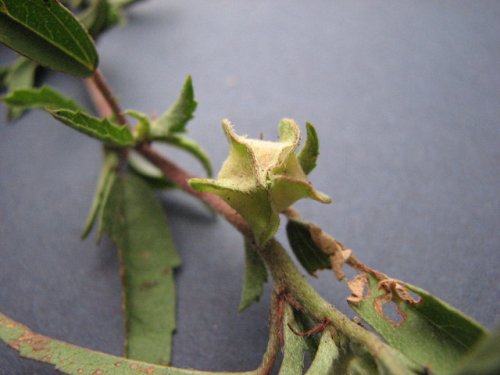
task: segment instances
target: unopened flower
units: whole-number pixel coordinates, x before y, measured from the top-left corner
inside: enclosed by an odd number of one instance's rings
[[[298,126],[292,119],[283,119],[279,125],[279,141],[275,142],[257,139],[253,139],[237,135],[228,120],[223,120],[223,128],[230,145],[229,156],[223,164],[217,179],[192,179],[188,182],[195,190],[215,193],[221,197],[241,215],[247,221],[251,228],[257,243],[261,245],[273,237],[279,226],[279,214],[299,199],[304,198],[310,198],[325,203],[330,203],[331,199],[326,195],[315,190],[308,180],[295,151],[298,146],[300,138],[300,131]]]

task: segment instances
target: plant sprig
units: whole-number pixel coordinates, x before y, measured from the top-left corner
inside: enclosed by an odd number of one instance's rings
[[[144,373],[209,375],[219,373],[169,367],[173,334],[175,330],[175,294],[174,271],[181,263],[173,244],[165,215],[155,196],[151,179],[152,174],[204,202],[221,215],[241,233],[244,239],[247,264],[240,310],[259,299],[269,272],[273,285],[268,346],[258,369],[240,374],[269,374],[275,366],[279,350],[284,354],[279,373],[287,375],[304,373],[304,351],[310,351],[312,362],[305,374],[377,374],[404,375],[433,373],[463,375],[480,368],[485,373],[498,371],[500,366],[491,348],[498,340],[472,319],[421,289],[372,269],[355,257],[352,251],[290,208],[296,200],[308,197],[327,204],[329,198],[313,188],[307,176],[316,165],[319,152],[319,139],[312,124],[307,124],[307,141],[298,155],[295,151],[299,144],[299,127],[293,120],[285,119],[279,124],[280,142],[273,142],[238,136],[228,121],[223,123],[231,152],[216,180],[196,178],[156,151],[150,143],[164,142],[189,152],[211,173],[209,159],[198,144],[184,136],[197,105],[191,78],[187,78],[177,101],[159,118],[153,119],[136,110],[124,111],[97,66],[98,54],[92,40],[117,22],[116,12],[133,1],[94,0],[89,3],[81,19],[87,30],[65,7],[55,0],[45,2],[0,0],[0,41],[31,59],[21,61],[30,67],[17,84],[11,84],[19,67],[3,75],[11,91],[4,99],[13,114],[34,108],[45,110],[61,123],[102,142],[105,156],[102,174],[84,231],[86,237],[97,220],[99,232],[104,231],[117,246],[121,261],[126,326],[125,359],[78,347],[40,335],[0,313],[0,338],[23,356],[49,363],[69,374]],[[352,308],[386,341],[347,317],[321,297],[304,278],[280,243],[274,237],[283,211],[287,214],[287,230],[292,249],[307,272],[312,274],[322,269],[331,269],[340,281],[345,279],[344,264],[361,273],[348,283],[353,293],[348,299]],[[96,117],[69,98],[49,87],[31,88],[36,64],[84,78],[99,113]],[[45,25],[66,26],[71,37],[66,39],[48,31]],[[389,317],[384,310],[385,305],[395,306],[399,320]],[[141,154],[144,161],[131,163],[133,153]],[[85,2],[70,2],[73,7],[85,7]],[[37,17],[44,17],[46,24],[36,23]],[[127,119],[133,117],[137,122],[133,127]],[[463,367],[456,366],[463,359]]]

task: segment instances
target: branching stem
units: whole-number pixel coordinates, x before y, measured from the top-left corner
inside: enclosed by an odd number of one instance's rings
[[[261,248],[256,248],[267,265],[276,286],[275,290],[282,291],[273,297],[277,304],[272,310],[276,310],[276,314],[272,314],[271,323],[277,322],[276,336],[272,332],[275,328],[270,329],[271,335],[270,344],[273,348],[279,346],[280,336],[280,295],[283,293],[294,300],[294,308],[297,303],[304,312],[319,322],[328,321],[341,333],[365,346],[370,353],[394,373],[407,374],[407,369],[394,355],[390,347],[385,344],[376,336],[352,321],[334,307],[325,301],[305,280],[279,242],[273,239]],[[193,176],[176,165],[155,151],[147,144],[142,144],[135,149],[163,172],[165,176],[178,185],[184,191],[202,200],[221,214],[239,231],[248,239],[253,239],[248,225],[242,217],[221,198],[213,194],[198,192],[191,188],[187,181]],[[113,112],[118,119],[122,111],[113,97],[101,74],[97,73],[92,80],[98,90],[93,89],[91,85],[87,85],[99,112],[103,115]],[[275,351],[268,348],[263,363],[274,363]],[[267,370],[263,370],[257,374],[268,374]],[[96,96],[97,90],[105,100]]]

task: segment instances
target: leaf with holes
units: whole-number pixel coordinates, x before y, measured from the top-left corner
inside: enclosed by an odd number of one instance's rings
[[[457,361],[480,339],[486,334],[484,328],[477,323],[454,308],[423,290],[414,286],[402,282],[390,283],[388,287],[379,288],[379,283],[373,276],[365,274],[359,276],[350,285],[354,295],[348,299],[349,305],[386,340],[389,344],[412,360],[423,366],[428,366],[435,375],[450,373]]]
[[[94,44],[86,30],[70,12],[56,0],[0,0],[0,41],[12,49],[42,65],[55,70],[82,77],[87,77],[95,71],[98,61],[98,56]]]
[[[121,261],[126,329],[126,357],[153,363],[166,364],[170,363],[172,336],[175,329],[175,300],[174,269],[180,265],[180,259],[176,253],[163,209],[149,186],[140,179],[132,175],[119,175],[113,184],[103,214],[103,229],[118,247]]]

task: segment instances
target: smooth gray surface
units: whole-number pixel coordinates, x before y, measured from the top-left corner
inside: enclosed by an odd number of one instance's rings
[[[100,40],[101,68],[126,107],[153,114],[162,112],[176,97],[187,73],[192,75],[199,106],[189,134],[202,143],[211,155],[216,170],[226,156],[227,146],[219,125],[224,116],[234,121],[238,133],[276,138],[276,125],[282,117],[293,117],[301,124],[310,120],[317,126],[322,142],[319,165],[310,178],[316,186],[333,197],[334,205],[324,206],[312,201],[298,204],[303,213],[352,248],[362,260],[394,277],[419,285],[457,306],[490,328],[500,324],[500,197],[500,68],[500,1],[238,1],[170,1],[150,0],[132,9],[128,27],[112,31]],[[41,333],[98,350],[120,354],[123,339],[118,268],[115,250],[108,241],[96,247],[93,237],[81,243],[79,236],[93,193],[100,162],[100,144],[58,124],[43,113],[31,113],[16,124],[0,126],[0,310]],[[214,221],[202,206],[177,191],[162,195],[184,264],[177,275],[179,298],[178,332],[174,343],[174,365],[210,370],[244,370],[256,367],[265,348],[269,287],[262,302],[242,314],[237,313],[243,266],[242,240],[223,220]],[[54,374],[55,369],[20,359],[13,351],[0,344],[0,374]],[[325,271],[313,284],[330,301],[352,316],[344,301],[348,291]],[[78,80],[51,73],[47,81],[90,107],[85,91]],[[190,157],[170,152],[187,168],[201,174],[201,168]]]

